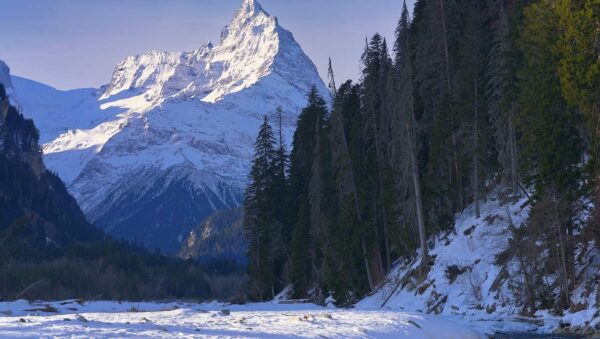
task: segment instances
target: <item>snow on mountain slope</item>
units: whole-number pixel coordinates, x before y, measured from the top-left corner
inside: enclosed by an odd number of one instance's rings
[[[110,83],[100,89],[62,91],[25,79],[14,77],[16,91],[23,94],[24,114],[34,119],[41,131],[46,165],[59,174],[90,219],[113,234],[173,253],[178,250],[183,239],[195,225],[216,210],[234,207],[240,203],[253,149],[253,143],[263,114],[273,114],[279,105],[284,111],[284,133],[290,141],[298,114],[306,102],[306,95],[313,85],[327,99],[328,92],[314,65],[288,31],[282,28],[275,17],[269,15],[256,0],[245,0],[231,22],[223,31],[220,45],[205,44],[196,50],[187,52],[166,52],[154,51],[127,58],[118,64]]]

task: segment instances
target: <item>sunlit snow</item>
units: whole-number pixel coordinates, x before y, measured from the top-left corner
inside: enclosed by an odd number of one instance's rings
[[[230,24],[223,30],[221,43],[215,46],[209,42],[190,52],[172,52],[152,51],[136,56],[127,57],[117,65],[109,84],[99,89],[61,91],[23,78],[13,77],[14,86],[26,116],[33,119],[40,131],[47,167],[59,174],[86,213],[111,206],[107,196],[115,202],[129,192],[141,193],[145,187],[131,185],[143,173],[148,184],[162,180],[168,172],[191,180],[196,190],[209,190],[223,201],[230,201],[227,197],[237,195],[244,187],[252,153],[254,139],[264,114],[273,115],[279,105],[284,111],[284,133],[289,143],[300,111],[306,104],[308,92],[313,85],[328,99],[328,92],[313,63],[304,53],[290,32],[280,26],[276,17],[269,15],[257,2],[246,0],[235,14]]]
[[[22,337],[119,338],[135,337],[140,338],[336,338],[405,338],[456,339],[485,338],[481,334],[455,322],[449,318],[394,311],[329,309],[310,304],[281,304],[271,303],[240,305],[227,305],[215,302],[208,304],[174,303],[163,304],[149,303],[88,302],[81,305],[75,301],[29,304],[25,300],[11,303],[0,303],[0,337],[24,338]],[[56,313],[43,311],[52,310],[56,308]]]

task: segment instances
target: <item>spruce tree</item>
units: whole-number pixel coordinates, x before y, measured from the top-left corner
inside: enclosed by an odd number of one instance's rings
[[[503,0],[496,1],[496,9],[497,14],[494,23],[490,48],[488,50],[486,75],[485,99],[494,140],[494,145],[498,158],[498,162],[503,183],[512,189],[513,194],[518,194],[518,160],[517,137],[514,123],[514,119],[517,108],[515,104],[517,100],[515,87],[516,70],[515,66],[518,50],[511,35],[511,28],[508,11]]]
[[[290,281],[294,286],[294,293],[298,296],[306,295],[309,288],[317,285],[320,279],[320,271],[322,256],[321,239],[324,217],[324,206],[322,196],[323,183],[322,166],[326,159],[323,154],[326,137],[326,127],[327,107],[325,101],[318,93],[314,86],[308,96],[308,105],[300,114],[293,140],[293,147],[290,158],[290,194],[292,199],[290,203],[294,224],[291,245],[290,267],[291,271]]]
[[[574,278],[574,261],[571,235],[575,226],[573,222],[577,209],[575,205],[580,178],[579,163],[582,153],[581,142],[578,132],[579,121],[574,111],[569,108],[561,93],[560,81],[557,74],[559,63],[555,45],[559,38],[556,14],[551,0],[542,0],[526,8],[524,27],[519,39],[519,45],[523,52],[525,62],[519,73],[520,105],[521,110],[517,116],[518,129],[522,135],[520,141],[522,149],[522,167],[526,183],[535,189],[534,203],[528,223],[528,228],[542,228],[548,237],[541,240],[552,253],[551,259],[555,267],[561,293],[558,305],[562,307],[570,306],[571,300],[570,291]]]
[[[597,158],[600,154],[600,103],[600,2],[592,0],[561,0],[556,2],[554,9],[557,14],[559,33],[559,40],[556,47],[560,61],[558,70],[561,82],[562,93],[566,99],[572,106],[577,107],[584,113],[588,123],[588,127],[593,139],[593,155]]]
[[[556,47],[560,58],[559,74],[563,96],[572,107],[581,111],[585,119],[587,127],[584,140],[591,157],[590,162],[587,167],[588,190],[595,204],[596,208],[590,221],[596,240],[600,242],[600,210],[596,207],[600,206],[600,2],[592,0],[561,0],[556,2],[555,10],[558,16],[560,37]]]
[[[330,119],[329,138],[331,149],[331,169],[334,179],[335,191],[338,206],[337,217],[329,229],[329,241],[325,257],[325,263],[326,267],[324,279],[325,287],[332,293],[334,298],[339,305],[346,305],[368,291],[370,277],[361,250],[363,237],[362,212],[360,207],[356,177],[359,165],[359,147],[361,124],[360,86],[347,81],[338,89]]]
[[[277,153],[275,147],[275,138],[267,117],[265,116],[255,143],[255,151],[249,176],[249,183],[245,192],[244,209],[244,231],[248,244],[249,273],[251,282],[251,293],[260,300],[273,296],[275,287],[275,280],[273,248],[273,235],[276,224],[273,212],[276,202],[273,198],[273,191],[276,180],[275,161]]]
[[[394,120],[395,128],[393,143],[396,147],[395,166],[400,171],[396,174],[399,191],[406,192],[404,196],[414,202],[401,208],[398,211],[404,216],[403,220],[410,220],[414,227],[412,232],[417,233],[419,241],[422,267],[428,262],[428,256],[427,239],[425,225],[417,150],[417,123],[415,115],[413,64],[411,59],[410,26],[410,16],[405,2],[404,1],[402,13],[396,32],[395,53],[395,66],[397,74],[397,95],[396,104],[398,112]],[[402,242],[406,248],[414,247],[406,240]]]
[[[289,187],[287,179],[287,175],[289,163],[287,148],[283,132],[283,110],[280,105],[276,111],[275,118],[277,129],[276,142],[274,156],[272,163],[273,181],[270,193],[270,199],[272,203],[273,224],[271,237],[272,241],[271,246],[271,253],[274,263],[274,272],[276,281],[274,290],[279,291],[284,288],[287,283],[287,279],[284,275],[290,252],[288,247],[291,240],[290,216],[289,203]]]

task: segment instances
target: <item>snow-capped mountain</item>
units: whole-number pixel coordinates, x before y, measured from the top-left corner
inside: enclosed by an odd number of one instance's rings
[[[253,149],[253,143],[263,114],[273,114],[278,106],[283,107],[285,136],[291,137],[297,116],[306,102],[306,95],[313,85],[327,98],[328,92],[313,63],[304,53],[292,34],[280,26],[276,17],[269,15],[256,0],[245,0],[229,25],[223,29],[221,43],[217,46],[208,43],[195,50],[187,52],[168,52],[154,51],[126,58],[118,64],[110,83],[100,89],[85,89],[62,91],[23,78],[13,77],[13,83],[26,115],[34,119],[41,132],[46,165],[61,176],[90,219],[113,235],[172,253],[180,249],[180,243],[201,220],[218,210],[234,207],[240,203]]]

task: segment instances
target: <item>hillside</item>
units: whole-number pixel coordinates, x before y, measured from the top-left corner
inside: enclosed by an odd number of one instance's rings
[[[220,211],[210,216],[192,230],[184,242],[177,256],[185,260],[191,258],[201,261],[205,261],[213,259],[228,260],[233,260],[239,264],[246,265],[247,248],[242,225],[242,208],[236,208],[230,210]]]
[[[0,231],[4,235],[2,238],[3,256],[7,256],[9,251],[17,251],[35,258],[34,252],[43,255],[45,247],[60,247],[79,242],[100,242],[104,237],[102,233],[87,222],[76,202],[67,191],[65,186],[59,178],[45,168],[38,142],[38,132],[32,120],[25,119],[11,103],[5,89],[4,84],[0,82]],[[29,239],[26,244],[13,243],[12,236]]]
[[[387,280],[376,292],[357,303],[355,307],[359,309],[382,309],[454,316],[476,328],[480,328],[489,333],[505,331],[569,332],[590,335],[599,324],[598,311],[600,307],[599,290],[600,254],[591,243],[587,251],[577,253],[576,274],[582,278],[574,289],[574,302],[578,306],[560,316],[546,310],[540,310],[528,316],[521,311],[526,308],[524,283],[520,271],[520,264],[513,253],[519,250],[515,239],[522,230],[529,215],[531,206],[525,197],[512,199],[507,190],[499,188],[490,193],[487,201],[481,205],[481,216],[476,218],[474,205],[470,205],[461,213],[456,215],[455,227],[450,231],[440,233],[431,238],[429,254],[434,261],[425,276],[419,273],[419,255],[411,258],[401,258],[388,276]],[[550,273],[545,279],[552,280]]]
[[[122,299],[161,298],[174,297],[205,298],[210,296],[211,290],[204,278],[204,273],[198,265],[152,254],[138,247],[115,241],[87,221],[77,203],[58,176],[45,168],[38,140],[38,132],[33,121],[25,118],[12,103],[19,102],[18,98],[9,98],[5,89],[11,86],[8,67],[0,67],[5,74],[0,74],[0,91],[0,273],[0,300],[28,299],[103,298]]]

